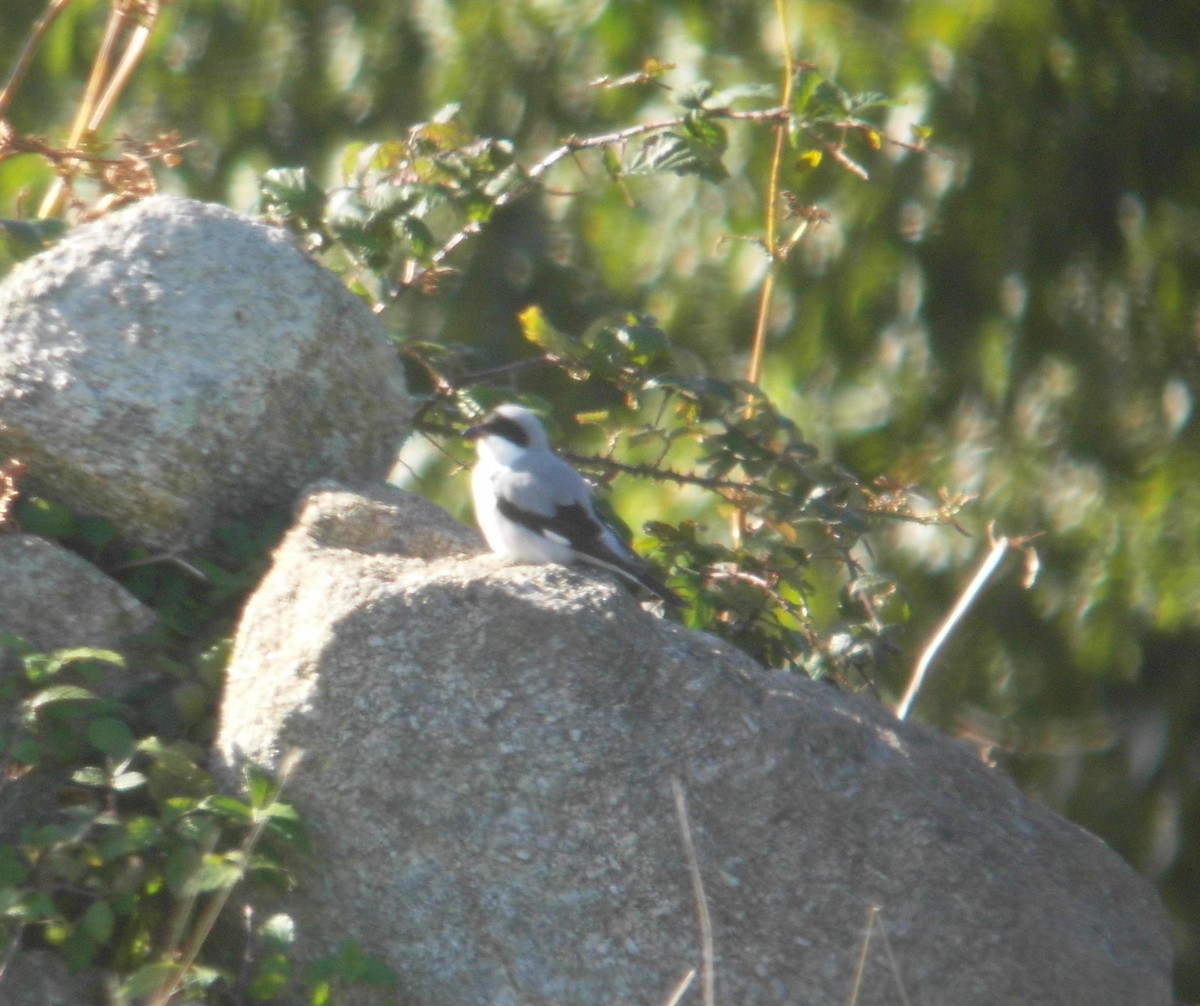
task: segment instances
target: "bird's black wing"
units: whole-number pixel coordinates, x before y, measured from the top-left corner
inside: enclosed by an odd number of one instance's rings
[[[509,499],[499,496],[496,501],[499,511],[504,517],[537,533],[557,539],[579,552],[590,553],[590,549],[596,548],[605,529],[588,507],[580,503],[556,506],[553,512],[547,515],[524,509]]]
[[[596,515],[592,503],[591,489],[578,472],[550,452],[542,452],[509,469],[497,472],[492,480],[500,515],[538,534],[565,543],[581,559],[614,571],[645,587],[675,607],[683,603],[656,575],[650,565],[630,551]]]
[[[610,530],[602,524],[589,507],[578,503],[557,507],[554,514],[545,516],[522,509],[501,496],[497,504],[501,515],[539,534],[555,538],[569,545],[579,558],[618,573],[656,594],[670,605],[677,607],[682,606],[682,600],[660,580],[649,564],[618,543]]]

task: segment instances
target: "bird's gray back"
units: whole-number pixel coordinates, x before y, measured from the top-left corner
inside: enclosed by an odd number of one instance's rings
[[[558,507],[581,503],[591,511],[591,489],[584,479],[572,467],[551,452],[531,452],[506,469],[499,469],[493,477],[493,486],[497,494],[521,509],[544,516],[553,516]]]

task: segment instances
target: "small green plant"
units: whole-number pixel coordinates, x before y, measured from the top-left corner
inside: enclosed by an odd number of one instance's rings
[[[377,988],[389,988],[398,984],[398,977],[392,969],[377,959],[364,954],[357,941],[347,940],[342,942],[334,953],[315,962],[310,971],[308,983],[311,1006],[333,1006],[337,1003],[352,1001],[342,997],[351,993],[357,985]]]
[[[230,633],[241,604],[267,567],[269,553],[282,535],[287,517],[281,510],[255,522],[226,523],[215,531],[216,544],[205,552],[157,553],[124,542],[112,522],[104,518],[79,514],[60,503],[40,497],[22,495],[12,508],[14,524],[24,531],[52,539],[91,562],[156,611],[174,638],[192,641],[192,649],[204,648]]]
[[[246,800],[220,795],[204,766],[204,750],[187,742],[134,736],[131,708],[97,694],[94,683],[104,666],[120,666],[121,658],[113,652],[83,649],[37,654],[10,635],[0,640],[6,663],[18,665],[0,678],[0,786],[23,788],[23,799],[38,790],[42,814],[20,825],[0,849],[0,933],[10,950],[26,942],[59,947],[72,969],[96,963],[127,977],[121,986],[122,1001],[134,1002],[145,992],[150,975],[175,969],[191,984],[208,980],[206,970],[195,967],[195,951],[211,931],[211,907],[244,877],[287,883],[282,854],[302,841],[294,812],[278,800],[278,787],[259,777],[248,780]]]
[[[102,674],[124,664],[118,653],[82,648],[39,654],[12,635],[2,635],[0,645],[0,787],[16,789],[11,803],[37,808],[28,821],[5,822],[0,857],[0,1001],[3,997],[5,966],[26,946],[57,947],[72,970],[95,964],[113,976],[112,1001],[119,1006],[151,1006],[207,1002],[209,989],[233,987],[256,1002],[274,1002],[289,985],[305,989],[314,1006],[332,1006],[359,983],[379,986],[395,979],[385,966],[346,944],[302,982],[294,981],[289,952],[296,932],[289,916],[276,914],[265,920],[231,953],[216,925],[237,886],[284,891],[294,882],[289,865],[306,846],[305,832],[293,808],[282,800],[282,790],[300,758],[297,752],[284,758],[276,778],[248,770],[240,799],[221,792],[205,766],[206,750],[190,741],[135,735],[136,709],[96,692]],[[235,970],[217,963],[232,956],[244,964]]]

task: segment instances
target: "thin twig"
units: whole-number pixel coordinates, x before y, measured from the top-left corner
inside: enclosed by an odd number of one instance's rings
[[[115,570],[120,571],[162,563],[172,563],[199,581],[206,583],[212,583],[211,577],[185,559],[175,551],[167,551],[136,559],[129,560],[118,565]]]
[[[773,298],[778,262],[778,222],[779,182],[783,155],[790,129],[790,118],[778,121],[774,128],[774,145],[768,175],[764,245],[768,255],[768,266],[759,295],[750,358],[746,378],[750,384],[757,386],[760,382],[771,306]],[[775,10],[783,46],[783,78],[780,107],[788,110],[791,104],[795,74],[786,4],[786,0],[775,0]],[[730,533],[735,545],[740,543],[745,531],[746,513],[739,509],[731,516]],[[749,418],[754,408],[748,400],[744,414]]]
[[[248,988],[253,976],[257,959],[254,923],[256,910],[252,904],[247,903],[242,906],[241,919],[244,943],[237,973],[233,984],[237,1003],[249,1002]]]
[[[152,0],[139,8],[139,19],[134,20],[127,5],[115,4],[106,28],[106,34],[96,59],[67,144],[68,149],[77,151],[87,138],[97,132],[131,77],[143,55],[159,14],[159,4]],[[43,219],[59,213],[67,190],[67,180],[60,174],[44,198],[38,214]],[[135,22],[126,40],[120,61],[110,75],[111,58],[119,37],[131,20]]]
[[[828,153],[844,168],[864,181],[869,180],[869,172],[845,153],[844,142],[832,143],[810,128],[805,130]]]
[[[845,1006],[854,1006],[857,1002],[865,967],[869,945],[873,929],[874,918],[878,911],[877,906],[872,906],[868,913],[867,925],[865,930],[855,971],[850,991]]]
[[[544,354],[537,357],[524,359],[465,374],[455,379],[454,389],[458,390],[464,387],[490,380],[494,378],[519,373],[525,370],[544,365],[555,365],[561,362],[559,358],[551,354]]]
[[[701,934],[702,999],[705,1006],[715,1006],[714,948],[711,921],[688,816],[685,795],[679,777],[672,777],[671,785],[691,880]]]
[[[686,116],[678,116],[669,119],[637,124],[605,134],[586,137],[570,137],[557,148],[546,155],[526,172],[526,178],[532,180],[538,179],[561,160],[582,150],[619,145],[640,136],[684,126]],[[785,122],[791,117],[786,104],[782,103],[772,108],[740,111],[727,108],[706,108],[705,112],[710,118],[752,122]]]
[[[604,134],[587,137],[570,137],[531,166],[523,171],[519,182],[495,197],[492,203],[493,211],[502,208],[533,189],[542,177],[563,160],[585,150],[619,145],[641,136],[680,127],[687,121],[683,115],[673,118],[638,124]],[[397,294],[405,288],[420,284],[424,277],[437,270],[458,247],[482,230],[485,221],[472,220],[448,238],[432,256],[428,265],[412,271],[396,289]],[[785,104],[771,108],[750,110],[718,109],[704,109],[710,118],[748,122],[787,122],[791,114]]]
[[[1012,544],[1009,538],[1003,536],[992,540],[992,547],[967,586],[960,595],[954,606],[923,651],[915,667],[907,690],[896,710],[896,716],[900,719],[905,719],[913,703],[931,663],[949,636],[970,607]]]
[[[174,957],[178,955],[200,895],[200,891],[189,891],[176,901],[169,922],[165,944],[168,956]],[[197,850],[197,862],[201,862],[214,851],[220,836],[219,828],[213,827],[205,836]]]
[[[71,151],[78,151],[88,130],[95,104],[107,77],[111,56],[123,25],[128,15],[116,6],[110,13],[103,39],[92,66],[87,84],[68,137],[66,148]],[[54,181],[43,199],[38,215],[42,219],[52,216],[60,210],[66,189],[65,177],[60,174]]]
[[[775,127],[774,145],[768,175],[764,244],[770,261],[760,294],[747,379],[749,383],[757,385],[760,380],[765,348],[766,333],[775,279],[775,265],[778,252],[778,214],[779,182],[784,151],[789,131],[789,122],[783,119]],[[783,44],[783,78],[780,107],[786,109],[790,107],[794,84],[795,70],[791,50],[790,33],[785,0],[775,0],[775,9]]]
[[[898,962],[893,952],[880,910],[876,909],[879,929],[883,943],[896,984],[896,989],[901,1001],[902,1006],[910,1006],[910,1001],[907,995],[900,973]]]
[[[845,1006],[856,1006],[863,976],[872,932],[877,924],[892,971],[898,993],[902,1006],[911,1006],[901,978],[898,963],[892,950],[882,918],[881,911],[878,906],[872,906],[869,910],[866,928],[850,992]]]
[[[154,995],[148,1002],[146,1006],[166,1006],[194,964],[234,889],[236,883],[224,887],[214,893],[196,922],[189,940],[179,961]],[[271,818],[265,811],[269,805],[279,799],[290,776],[300,761],[301,753],[297,748],[286,753],[280,764],[276,786],[270,800],[258,809],[258,818],[239,850],[242,878],[249,869],[251,856]]]
[[[672,992],[668,999],[664,1002],[664,1006],[676,1006],[695,978],[696,973],[696,969],[692,967],[683,977]]]
[[[0,982],[2,982],[6,972],[15,959],[16,955],[21,943],[24,929],[24,923],[18,923],[14,930],[7,946],[3,957],[0,961]]]
[[[134,27],[132,36],[128,41],[119,63],[109,80],[88,121],[89,132],[97,130],[109,113],[130,79],[145,49],[153,28],[156,11],[152,11],[149,23],[139,23]]]

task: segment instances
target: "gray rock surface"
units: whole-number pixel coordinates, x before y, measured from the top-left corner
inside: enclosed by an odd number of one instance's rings
[[[395,540],[399,556],[352,544],[382,541],[378,504],[327,488],[312,494],[243,615],[231,663],[218,744],[229,779],[245,761],[272,767],[293,746],[307,752],[287,790],[315,835],[315,862],[286,906],[298,919],[300,960],[318,957],[348,937],[398,970],[403,986],[384,995],[356,994],[356,1004],[394,998],[412,1006],[661,1003],[689,969],[701,967],[703,939],[672,781],[680,784],[711,929],[717,1001],[741,1006],[845,1003],[850,996],[869,913],[879,911],[856,1000],[859,1006],[895,1006],[903,992],[914,1006],[1164,1005],[1170,1002],[1171,951],[1165,916],[1149,885],[1096,838],[1023,797],[1011,782],[943,735],[898,721],[876,703],[789,675],[765,673],[722,642],[656,619],[614,582],[564,568],[509,565],[492,557],[439,557]],[[414,503],[413,539],[452,535],[449,519]],[[700,1003],[699,977],[681,1001]]]
[[[451,518],[438,506],[418,496],[390,485],[375,486],[368,490],[351,490],[330,479],[312,485],[297,508],[297,526],[313,544],[324,548],[349,550],[357,553],[399,555],[428,560],[451,555],[469,555],[487,551],[480,534]]]
[[[383,477],[407,428],[408,407],[395,355],[375,317],[332,274],[303,254],[283,231],[258,224],[221,207],[160,195],[73,231],[60,244],[16,267],[0,286],[0,457],[17,456],[29,466],[25,489],[114,522],[125,537],[159,549],[203,543],[220,522],[251,514],[260,507],[288,504],[300,489],[318,477],[368,482]]]
[[[157,621],[155,613],[113,580],[79,556],[46,539],[30,534],[0,534],[0,633],[16,634],[37,650],[45,651],[82,646],[118,649],[133,636],[149,631]]]
[[[100,1006],[104,1001],[102,973],[96,968],[86,968],[79,972],[71,972],[60,955],[44,950],[24,950],[16,955],[0,980],[0,1003],[4,1006]]]

